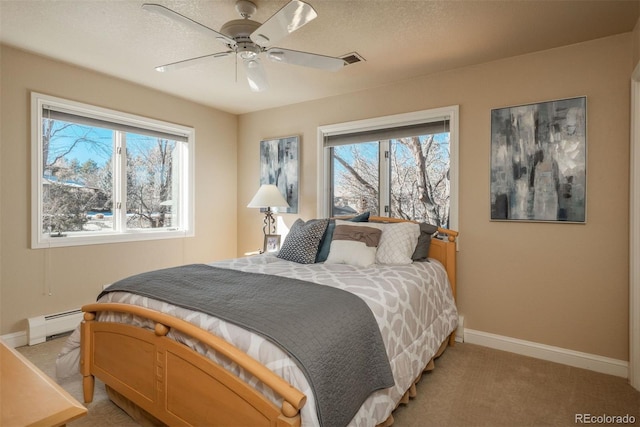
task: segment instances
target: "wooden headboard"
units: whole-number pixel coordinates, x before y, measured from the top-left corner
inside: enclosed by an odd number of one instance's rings
[[[456,231],[442,228],[438,228],[438,234],[446,236],[448,240],[443,240],[439,238],[432,238],[429,251],[429,257],[437,260],[443,264],[449,278],[453,295],[456,299],[456,239],[459,233]],[[398,218],[382,217],[373,216],[369,218],[369,222],[391,223],[404,222],[412,222],[416,223],[418,221],[407,220]]]

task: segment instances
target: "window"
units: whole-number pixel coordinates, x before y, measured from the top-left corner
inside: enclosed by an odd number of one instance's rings
[[[424,221],[446,228],[457,228],[457,124],[458,106],[319,127],[320,150],[319,211],[320,216],[339,216],[368,211],[377,216],[387,216]]]
[[[193,236],[193,175],[194,129],[35,93],[32,93],[32,247],[37,248],[118,242],[189,236]]]

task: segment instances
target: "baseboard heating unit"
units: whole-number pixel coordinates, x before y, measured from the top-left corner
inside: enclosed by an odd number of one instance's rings
[[[45,342],[47,338],[53,336],[74,330],[81,321],[83,315],[80,309],[68,311],[47,315],[28,318],[28,345],[33,345]]]

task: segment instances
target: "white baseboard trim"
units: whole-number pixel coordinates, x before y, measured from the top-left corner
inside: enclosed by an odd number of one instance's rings
[[[18,332],[7,334],[0,336],[0,337],[7,346],[14,348],[24,346],[28,344],[27,332],[25,331]]]
[[[590,370],[597,372],[625,378],[629,378],[629,365],[627,361],[620,360],[537,343],[475,330],[469,329],[464,329],[464,342],[474,344],[553,362]]]

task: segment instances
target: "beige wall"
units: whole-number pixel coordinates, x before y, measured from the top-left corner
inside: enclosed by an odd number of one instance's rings
[[[640,61],[640,17],[636,23],[636,24],[632,33],[633,47],[633,64],[638,64]]]
[[[133,273],[185,263],[203,262],[236,256],[236,166],[237,116],[212,109],[117,79],[3,46],[1,52],[1,82],[0,221],[1,244],[0,279],[0,335],[26,329],[25,319],[31,316],[78,308],[83,304],[93,302],[103,285]],[[191,238],[38,250],[30,250],[30,90],[126,112],[194,127],[196,132],[196,236]]]
[[[467,328],[628,361],[628,296],[629,82],[633,61],[633,35],[627,34],[424,77],[372,90],[240,116],[238,155],[238,255],[261,246],[261,215],[246,206],[258,186],[258,143],[263,138],[301,134],[301,207],[298,215],[283,215],[289,225],[297,217],[308,219],[316,216],[317,147],[317,126],[458,104],[460,108],[460,198],[459,230],[461,235],[458,270],[458,304]],[[490,221],[489,187],[490,109],[583,95],[587,96],[588,121],[587,224],[510,223]]]

